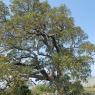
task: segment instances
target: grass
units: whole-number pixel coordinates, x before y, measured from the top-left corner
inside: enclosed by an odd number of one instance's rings
[[[84,88],[85,92],[90,93],[95,93],[95,87],[88,87]]]

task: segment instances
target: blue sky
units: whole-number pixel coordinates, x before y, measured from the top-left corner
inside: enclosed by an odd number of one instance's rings
[[[90,41],[95,44],[95,36],[94,38],[95,34],[95,11],[94,13],[95,7],[95,0],[48,0],[49,3],[53,6],[58,6],[62,4],[66,4],[66,5],[71,11],[71,16],[74,17],[74,18],[76,25],[81,26],[82,29],[88,34],[89,38]],[[95,76],[95,66],[92,66],[92,75]],[[8,3],[9,0],[3,0],[7,3]]]

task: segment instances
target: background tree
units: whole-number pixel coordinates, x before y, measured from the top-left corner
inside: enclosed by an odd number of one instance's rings
[[[18,71],[17,69],[18,67],[22,73],[17,74],[22,78],[23,77],[27,78],[29,77],[36,78],[36,80],[44,80],[49,82],[54,88],[58,90],[59,94],[61,95],[65,94],[65,87],[70,84],[69,83],[71,79],[75,80],[75,82],[78,82],[82,80],[85,81],[86,79],[90,74],[91,70],[90,65],[94,62],[93,58],[95,51],[95,46],[88,41],[88,37],[86,33],[78,26],[75,25],[74,22],[73,18],[71,17],[70,12],[65,5],[53,8],[45,1],[41,2],[40,0],[12,0],[10,6],[6,7],[6,6],[1,0],[0,5],[2,9],[1,11],[0,9],[0,33],[1,51],[1,55],[6,53],[6,56],[10,62],[6,64],[14,67],[16,66],[17,68],[12,68],[14,69],[12,70],[16,69],[16,72]],[[23,73],[21,68],[26,68],[30,71],[29,72],[25,71],[25,69]],[[47,70],[49,72],[46,72],[46,68]],[[31,68],[31,70],[29,69],[27,68]],[[10,68],[10,72],[11,74],[11,70]],[[65,82],[68,84],[66,84],[65,86]],[[67,79],[68,78],[67,82],[66,81]],[[68,87],[66,88],[69,89]]]

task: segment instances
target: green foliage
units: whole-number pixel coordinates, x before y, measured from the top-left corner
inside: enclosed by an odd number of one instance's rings
[[[70,85],[69,89],[70,88],[69,92],[70,94],[71,95],[81,95],[81,92],[82,94],[84,90],[82,85],[81,85],[79,81],[77,82],[76,82]]]
[[[52,88],[47,84],[39,84],[32,88],[32,91],[31,91],[33,95],[41,95],[45,93],[54,93],[55,90]]]
[[[32,72],[32,70],[29,66],[25,67],[21,66],[22,67],[11,65],[13,64],[8,63],[7,65],[7,63],[3,64],[5,63],[0,63],[0,72],[3,72],[1,73],[0,73],[0,77],[3,77],[3,75],[10,76],[11,75],[15,77],[18,76],[20,76],[21,72],[23,74],[27,73],[25,74],[29,73],[28,74]]]
[[[19,86],[17,86],[16,89],[15,94],[18,95],[31,95],[31,91],[29,90],[27,86],[23,85]]]
[[[14,88],[10,89],[8,89],[8,91],[6,91],[0,92],[0,95],[32,95],[31,92],[26,85],[20,84],[21,85],[17,84]],[[9,90],[10,90],[11,91],[9,91]]]

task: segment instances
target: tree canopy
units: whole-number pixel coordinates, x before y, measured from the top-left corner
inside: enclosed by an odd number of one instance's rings
[[[88,36],[81,28],[81,27],[75,25],[74,20],[70,13],[70,10],[64,5],[62,5],[58,7],[53,7],[49,5],[47,1],[33,0],[11,0],[10,5],[11,6],[6,6],[6,4],[1,1],[0,2],[0,72],[3,72],[2,74],[0,73],[0,78],[5,78],[5,74],[8,78],[9,75],[13,76],[13,80],[16,77],[18,81],[23,79],[22,78],[28,79],[29,77],[36,78],[37,81],[41,80],[44,81],[48,81],[52,87],[53,87],[58,90],[58,92],[62,95],[66,90],[65,91],[66,85],[70,85],[70,80],[81,81],[85,81],[88,76],[90,76],[91,70],[91,64],[94,63],[95,46],[88,40]]]

